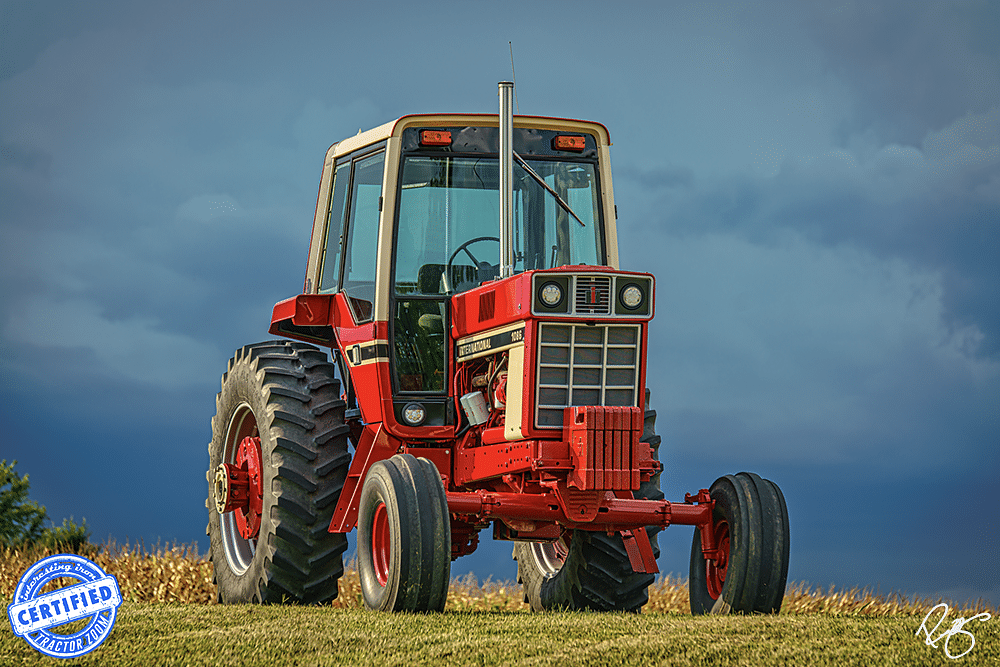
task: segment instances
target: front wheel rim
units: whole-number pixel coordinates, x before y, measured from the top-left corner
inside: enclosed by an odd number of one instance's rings
[[[715,524],[714,529],[715,542],[717,548],[718,558],[706,561],[706,583],[709,596],[716,601],[721,595],[725,582],[728,569],[730,545],[730,530],[728,522],[724,520]]]
[[[391,559],[391,539],[387,508],[384,503],[379,503],[375,510],[372,522],[371,539],[373,572],[381,587],[385,587],[388,583]]]

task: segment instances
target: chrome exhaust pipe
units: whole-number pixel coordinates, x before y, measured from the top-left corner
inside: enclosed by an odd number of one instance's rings
[[[513,148],[512,144],[513,126],[513,83],[504,81],[498,83],[498,93],[500,101],[499,118],[499,179],[500,201],[499,206],[500,228],[499,232],[500,244],[500,279],[513,275],[514,271],[513,201]]]

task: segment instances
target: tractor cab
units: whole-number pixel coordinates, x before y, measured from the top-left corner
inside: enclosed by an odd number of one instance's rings
[[[502,165],[498,116],[480,115],[410,115],[333,145],[326,154],[303,295],[276,305],[271,332],[310,342],[339,343],[342,377],[351,380],[347,398],[365,422],[381,422],[396,435],[432,439],[452,436],[464,424],[457,398],[470,388],[455,384],[462,367],[454,349],[455,340],[485,330],[481,323],[500,325],[530,317],[529,304],[513,304],[511,292],[517,285],[501,280],[500,198]],[[618,262],[607,131],[601,124],[573,120],[514,116],[511,130],[510,231],[508,276],[585,266],[590,274],[613,270]],[[300,305],[308,294],[329,300],[319,307],[333,318],[326,327],[296,324],[309,318]],[[570,287],[565,275],[547,287],[548,297],[569,303],[561,294]],[[485,288],[475,296],[475,322],[469,321],[469,291]],[[633,377],[630,405],[638,405],[638,393]],[[611,299],[595,287],[594,298]],[[575,404],[569,395],[564,405]]]

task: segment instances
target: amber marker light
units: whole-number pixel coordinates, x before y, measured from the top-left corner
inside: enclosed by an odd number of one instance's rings
[[[555,150],[581,152],[585,149],[585,137],[581,136],[558,135],[553,140],[553,147]]]
[[[443,130],[422,130],[420,133],[420,144],[423,146],[450,146],[452,142],[451,132]]]

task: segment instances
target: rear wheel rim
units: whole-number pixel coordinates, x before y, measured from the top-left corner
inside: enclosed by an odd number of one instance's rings
[[[566,535],[553,542],[545,542],[531,543],[531,553],[537,568],[547,577],[554,576],[563,566],[569,553],[570,536]]]
[[[387,508],[384,503],[379,503],[375,510],[372,523],[371,540],[373,570],[377,580],[382,587],[386,586],[388,582],[391,562],[391,539]]]
[[[706,560],[706,582],[709,595],[713,600],[717,600],[720,596],[725,583],[728,567],[730,547],[730,531],[728,521],[722,520],[714,525],[715,542],[717,547],[718,559]]]
[[[249,539],[243,537],[237,517],[240,509],[220,515],[221,535],[226,560],[232,572],[237,575],[242,575],[248,570],[253,560],[257,544],[256,537]],[[248,403],[242,403],[235,410],[226,432],[222,462],[236,465],[241,443],[247,438],[259,438],[257,421]]]
[[[247,470],[249,492],[246,504],[233,512],[240,534],[247,540],[258,538],[261,522],[263,494],[262,489],[262,480],[261,445],[260,438],[256,436],[249,436],[242,439],[239,445],[236,461],[239,466]]]

